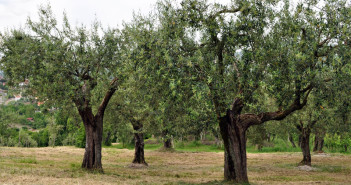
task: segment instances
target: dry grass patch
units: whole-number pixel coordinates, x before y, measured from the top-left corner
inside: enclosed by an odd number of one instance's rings
[[[173,152],[145,151],[146,162],[150,165],[146,168],[129,168],[133,158],[134,151],[125,149],[103,148],[103,159],[104,174],[94,173],[81,169],[80,166],[82,160],[84,149],[72,147],[22,148],[16,148],[0,147],[0,184],[223,184],[223,153],[203,152],[196,153],[184,152]],[[257,153],[248,155],[248,168],[249,180],[253,184],[351,184],[351,179],[349,176],[351,172],[351,155],[334,155],[312,156],[312,163],[316,170],[310,172],[302,171],[297,168],[297,164],[302,158],[301,153]]]

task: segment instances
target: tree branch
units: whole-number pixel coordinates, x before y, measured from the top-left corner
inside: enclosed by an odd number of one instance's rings
[[[242,10],[240,9],[242,8],[237,8],[235,9],[224,9],[217,12],[213,15],[211,17],[215,18],[220,15],[222,14],[229,13],[236,13]]]
[[[262,124],[267,121],[274,120],[282,120],[289,115],[295,111],[298,110],[302,109],[307,103],[307,99],[313,88],[312,84],[307,91],[307,92],[302,102],[300,96],[297,96],[291,105],[286,109],[282,111],[280,110],[273,112],[267,112],[261,113],[257,115],[253,114],[244,114],[240,115],[240,120],[242,120],[242,124],[245,129],[246,129],[253,125],[257,125]]]
[[[110,86],[110,87],[106,93],[104,98],[103,98],[102,102],[99,107],[98,110],[97,114],[96,114],[95,118],[103,118],[104,113],[110,99],[117,89],[117,87],[118,83],[117,85],[118,78],[115,78],[111,81]]]
[[[324,40],[319,43],[318,45],[319,49],[321,46],[322,48],[324,44],[328,42],[328,41],[332,39],[332,37],[330,36],[328,37]]]

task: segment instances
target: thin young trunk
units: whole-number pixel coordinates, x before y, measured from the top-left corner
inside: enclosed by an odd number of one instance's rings
[[[110,139],[112,134],[110,130],[107,134],[106,139],[105,137],[104,144],[107,145],[105,146],[110,145]]]
[[[322,153],[323,151],[324,141],[324,137],[319,135],[318,132],[315,137],[315,141],[313,151],[314,152]]]
[[[314,143],[313,152],[317,152],[318,148],[317,150],[318,146],[318,134],[317,132],[315,136]]]
[[[293,148],[296,148],[296,144],[295,144],[292,136],[289,132],[288,139],[292,145]]]
[[[146,161],[145,163],[144,152],[144,134],[142,133],[143,125],[138,121],[133,121],[132,124],[134,129],[134,133],[135,149],[135,153],[134,158],[132,163],[141,164],[147,165]]]

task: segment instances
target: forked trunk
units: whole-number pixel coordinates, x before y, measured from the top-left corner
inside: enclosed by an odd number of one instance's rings
[[[247,168],[246,143],[246,129],[242,128],[235,118],[234,112],[229,110],[228,109],[227,115],[221,118],[220,119],[220,129],[224,145],[225,152],[224,155],[224,176],[225,180],[232,181],[240,183],[248,183]]]
[[[79,92],[77,97],[73,99],[73,103],[74,102],[82,119],[85,128],[86,138],[85,152],[82,164],[82,168],[103,172],[101,159],[102,157],[101,153],[102,149],[103,121],[104,113],[110,99],[115,92],[117,88],[117,78],[114,78],[110,84],[110,87],[107,91],[97,111],[95,116],[92,111],[92,107],[90,103],[90,90],[94,88],[96,84],[94,80],[88,75],[84,78],[87,78]]]
[[[136,121],[137,122],[133,122],[134,133],[135,149],[135,153],[134,158],[132,163],[141,164],[147,165],[146,161],[145,163],[144,152],[144,135],[142,132],[143,125],[140,122]]]
[[[89,115],[85,115],[83,119],[84,127],[85,125],[86,139],[85,152],[82,164],[82,168],[97,170],[102,172],[101,154],[102,134],[103,129],[102,124],[102,120],[99,119],[95,120],[94,117],[90,117]]]
[[[244,106],[243,101],[239,98],[235,98],[231,108],[226,111],[226,115],[222,117],[220,116],[222,111],[219,109],[216,110],[217,117],[219,122],[220,130],[224,145],[225,153],[224,160],[224,176],[225,180],[232,181],[236,183],[248,183],[247,168],[246,141],[246,132],[249,127],[253,125],[259,125],[271,120],[281,120],[293,112],[301,109],[305,106],[307,102],[307,98],[309,93],[308,92],[302,104],[300,101],[300,97],[299,96],[289,108],[283,111],[279,110],[275,112],[263,112],[259,114],[240,114]],[[219,102],[215,99],[214,101],[215,107],[218,107]]]
[[[302,161],[298,164],[301,165],[306,165],[311,166],[311,157],[309,144],[310,132],[311,132],[309,127],[306,128],[302,127],[299,130],[301,131],[301,135],[300,136],[301,140],[301,144],[300,146],[302,151],[303,157]]]

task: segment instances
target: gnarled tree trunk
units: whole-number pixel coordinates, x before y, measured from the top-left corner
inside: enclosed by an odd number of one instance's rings
[[[94,117],[92,113],[91,108],[88,108],[84,111],[79,111],[79,112],[81,116],[85,127],[86,139],[85,151],[83,160],[82,164],[82,168],[98,170],[98,171],[102,171],[101,155],[102,137],[103,125],[102,118]]]
[[[233,111],[228,110],[227,115],[220,119],[220,128],[222,137],[224,144],[225,153],[224,160],[225,158],[224,165],[224,176],[225,180],[233,181],[242,183],[244,182],[248,182],[247,169],[246,143],[246,129],[241,126],[238,122],[238,120],[234,119],[235,115]]]
[[[84,124],[86,136],[86,140],[85,151],[83,160],[82,164],[82,168],[92,170],[96,170],[103,173],[101,158],[102,158],[101,151],[102,145],[103,125],[103,121],[104,113],[110,99],[115,92],[117,88],[117,78],[112,80],[110,85],[110,89],[108,89],[98,109],[96,114],[94,115],[92,111],[92,107],[90,103],[90,88],[93,89],[96,83],[87,83],[83,85],[81,90],[76,93],[80,93],[79,97],[72,99],[76,106]]]
[[[310,91],[310,89],[304,99],[303,103],[300,102],[300,99],[296,99],[294,103],[287,109],[283,111],[280,110],[275,112],[266,112],[258,114],[241,114],[242,109],[244,105],[240,98],[236,98],[233,103],[231,109],[232,110],[228,109],[225,116],[220,117],[217,111],[217,116],[219,123],[221,134],[223,140],[225,152],[224,161],[224,176],[225,180],[232,181],[236,183],[248,183],[247,168],[246,143],[246,132],[249,127],[253,125],[258,125],[262,124],[267,121],[274,120],[281,120],[293,112],[301,109],[306,105],[307,101],[307,97]]]
[[[300,121],[300,125],[296,125],[297,128],[300,132],[301,144],[300,146],[303,154],[303,158],[299,165],[306,165],[311,166],[311,158],[309,142],[310,137],[311,129],[317,121],[314,121],[310,122],[305,128],[302,121]]]
[[[145,161],[144,154],[144,134],[142,133],[143,125],[143,124],[138,121],[132,121],[132,123],[134,131],[135,150],[134,158],[132,163],[148,165]]]
[[[307,165],[311,166],[311,157],[309,144],[310,132],[309,132],[306,130],[304,130],[303,132],[302,130],[301,137],[302,135],[301,140],[301,148],[303,155],[303,159],[300,163],[300,165]]]

